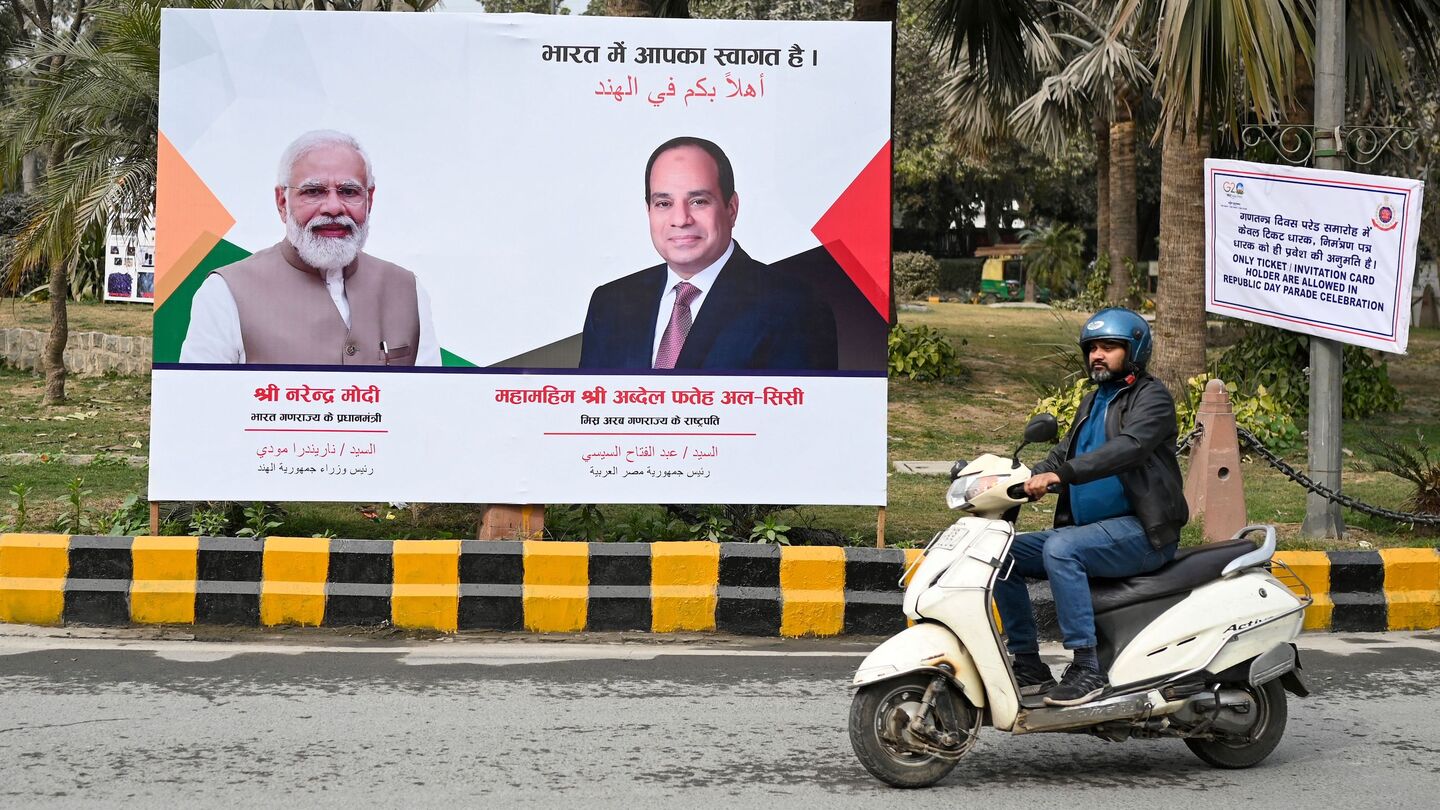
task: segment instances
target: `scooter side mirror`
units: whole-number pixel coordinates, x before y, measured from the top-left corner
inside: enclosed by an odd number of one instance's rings
[[[1024,430],[1023,437],[1026,444],[1035,443],[1053,443],[1058,435],[1058,423],[1055,416],[1049,413],[1041,413],[1033,417],[1027,424]]]
[[[1020,452],[1031,443],[1052,443],[1056,440],[1058,433],[1058,424],[1056,418],[1051,413],[1041,413],[1033,417],[1027,424],[1024,430],[1023,437],[1024,441],[1017,447],[1012,458],[1012,465],[1015,469],[1022,465],[1019,459]]]
[[[950,479],[952,482],[958,479],[965,468],[969,465],[968,461],[962,459],[954,462],[950,470]]]

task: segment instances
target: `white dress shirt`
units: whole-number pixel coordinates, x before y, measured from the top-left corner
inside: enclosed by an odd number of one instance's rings
[[[713,286],[721,270],[731,257],[736,247],[733,239],[724,253],[718,260],[688,279],[682,277],[671,267],[667,263],[667,281],[658,307],[656,324],[652,349],[652,367],[655,362],[664,333],[669,324],[675,303],[676,295],[675,287],[681,282],[687,282],[699,290],[698,295],[689,304],[692,326],[696,319],[709,291]]]
[[[202,284],[193,298],[189,328],[181,349],[180,363],[244,364],[246,360],[237,305],[223,277],[212,273]],[[441,355],[432,324],[430,298],[417,279],[416,286],[419,334],[415,366],[441,366]],[[343,268],[325,271],[326,285],[331,298],[348,329],[350,325],[350,308],[345,293]]]

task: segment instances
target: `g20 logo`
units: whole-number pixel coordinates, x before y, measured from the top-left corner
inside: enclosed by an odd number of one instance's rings
[[[1227,181],[1222,183],[1222,190],[1226,193],[1233,196],[1244,196],[1244,186],[1243,182],[1237,181]]]

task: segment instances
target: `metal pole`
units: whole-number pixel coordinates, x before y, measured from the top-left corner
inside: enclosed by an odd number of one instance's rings
[[[1344,169],[1344,159],[1336,136],[1345,116],[1345,0],[1318,0],[1316,7],[1317,24],[1314,121],[1317,169]],[[1342,346],[1336,341],[1311,337],[1310,346],[1309,465],[1311,478],[1338,493],[1341,487]],[[1340,538],[1344,531],[1341,507],[1316,494],[1309,492],[1301,534],[1308,538]]]

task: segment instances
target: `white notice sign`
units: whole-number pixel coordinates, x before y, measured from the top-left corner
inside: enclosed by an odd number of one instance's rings
[[[1409,294],[1413,277],[1423,195],[1422,181],[1354,173],[1211,159],[1206,161],[1206,311],[1389,352],[1405,353],[1410,317]]]

